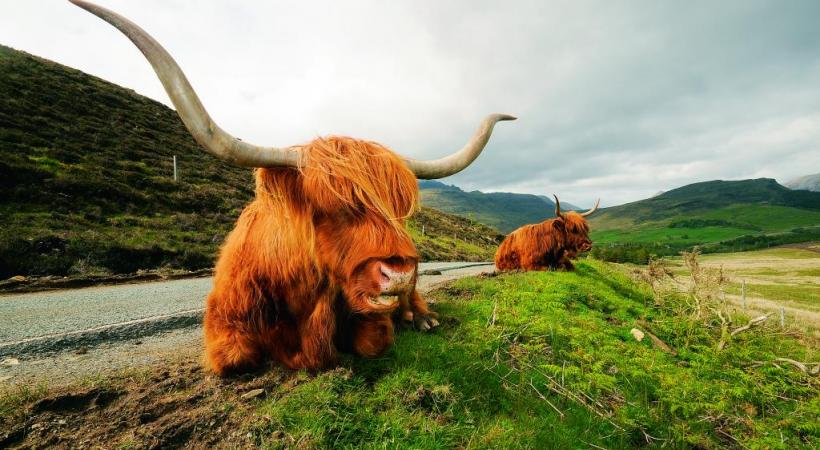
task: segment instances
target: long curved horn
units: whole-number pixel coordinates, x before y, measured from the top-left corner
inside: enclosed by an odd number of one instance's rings
[[[434,160],[418,160],[404,157],[406,163],[419,179],[436,179],[446,177],[457,173],[469,166],[479,155],[487,143],[497,122],[501,121],[516,120],[516,117],[504,114],[491,114],[482,121],[477,131],[462,149],[448,156]]]
[[[560,203],[558,199],[557,195],[553,194],[553,195],[555,199],[555,213],[556,217],[563,217],[563,216],[560,209]]]
[[[591,209],[583,213],[579,213],[582,217],[586,217],[594,213],[598,208],[600,204],[600,198],[598,198],[594,207]]]
[[[297,147],[282,148],[257,146],[242,141],[232,136],[220,128],[210,117],[182,71],[167,51],[145,31],[129,20],[110,10],[82,0],[69,0],[74,4],[94,14],[117,28],[133,42],[149,61],[169,96],[183,122],[196,141],[210,153],[234,165],[252,167],[299,166],[301,153]]]

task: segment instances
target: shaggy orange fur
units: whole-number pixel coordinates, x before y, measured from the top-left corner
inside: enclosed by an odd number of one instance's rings
[[[319,138],[303,146],[300,168],[257,169],[256,174],[256,199],[245,208],[221,250],[215,273],[214,286],[208,298],[204,324],[206,358],[211,369],[220,375],[253,369],[269,357],[290,368],[320,369],[335,362],[337,349],[365,356],[379,356],[393,341],[393,325],[389,315],[401,305],[403,315],[431,316],[426,304],[413,288],[400,295],[400,302],[389,305],[377,305],[367,300],[378,294],[378,280],[373,281],[374,261],[407,271],[417,268],[418,254],[405,226],[405,219],[414,213],[418,204],[418,187],[416,178],[397,155],[379,144],[345,137]]]
[[[529,271],[538,270],[553,270],[558,269],[573,270],[574,266],[570,260],[579,253],[591,249],[591,242],[588,237],[589,226],[584,217],[574,212],[567,212],[554,219],[550,219],[538,224],[525,225],[512,232],[502,243],[496,253],[495,260],[497,269],[502,271],[521,270]]]

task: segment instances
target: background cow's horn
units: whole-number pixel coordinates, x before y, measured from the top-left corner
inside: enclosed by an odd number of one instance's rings
[[[593,208],[585,212],[580,214],[583,217],[589,216],[597,210],[600,204],[600,199],[599,197]]]
[[[457,173],[469,166],[479,155],[487,143],[492,133],[493,128],[498,121],[516,120],[516,117],[503,114],[491,114],[484,119],[473,136],[462,149],[448,156],[434,160],[417,160],[409,158],[405,158],[406,163],[419,179],[436,179],[446,177]]]
[[[105,8],[82,0],[69,0],[74,4],[94,14],[117,28],[135,44],[151,64],[186,127],[198,143],[210,153],[234,165],[252,167],[298,166],[300,157],[298,148],[281,148],[256,146],[242,141],[232,136],[223,130],[212,120],[180,68],[167,51],[147,33],[138,26],[124,17]]]
[[[556,217],[563,217],[560,208],[560,203],[558,199],[557,195],[553,194],[555,201],[555,213]]]

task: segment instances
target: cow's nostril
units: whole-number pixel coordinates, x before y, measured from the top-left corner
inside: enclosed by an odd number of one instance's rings
[[[389,282],[391,279],[391,271],[384,266],[382,265],[380,269],[381,278],[382,282]]]

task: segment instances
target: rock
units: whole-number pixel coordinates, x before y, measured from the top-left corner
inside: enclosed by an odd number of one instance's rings
[[[7,366],[15,366],[20,364],[20,362],[18,359],[9,357],[2,361],[2,365]]]
[[[642,331],[636,328],[631,328],[630,332],[637,341],[641,341],[644,339],[645,335]]]
[[[258,397],[264,394],[265,390],[260,388],[258,389],[254,389],[245,393],[241,395],[241,398],[246,400]]]
[[[7,281],[18,282],[23,282],[27,280],[27,277],[21,275],[17,275],[17,276],[10,277]]]

